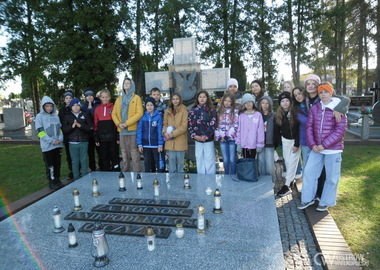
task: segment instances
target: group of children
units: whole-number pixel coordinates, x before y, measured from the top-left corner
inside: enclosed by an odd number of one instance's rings
[[[140,153],[144,154],[144,167],[146,172],[165,171],[165,149],[168,155],[168,169],[170,173],[184,172],[184,155],[188,148],[188,133],[195,142],[195,154],[198,174],[215,174],[215,141],[219,142],[223,157],[224,173],[232,175],[236,173],[237,152],[244,158],[257,158],[259,162],[259,173],[273,175],[274,171],[274,154],[276,147],[281,146],[286,169],[285,184],[276,195],[283,196],[289,194],[297,172],[297,167],[303,167],[303,188],[301,209],[308,207],[316,198],[320,199],[320,211],[326,210],[328,206],[335,205],[337,183],[339,179],[341,156],[349,99],[340,97],[333,97],[335,91],[329,83],[321,84],[320,77],[310,74],[305,81],[305,87],[295,87],[289,82],[284,83],[283,91],[278,97],[279,106],[276,112],[273,111],[273,99],[265,94],[261,81],[256,80],[251,83],[251,93],[241,94],[238,90],[238,81],[232,78],[228,80],[226,92],[218,106],[214,107],[208,92],[204,90],[197,92],[194,103],[190,111],[182,102],[180,93],[175,93],[170,97],[169,106],[160,101],[161,93],[159,89],[153,88],[150,95],[144,102],[145,113],[142,100],[135,92],[134,82],[128,78],[124,79],[122,93],[116,100],[114,105],[110,102],[111,96],[109,90],[101,90],[100,95],[100,105],[94,101],[94,93],[89,90],[85,92],[86,104],[85,109],[79,100],[69,91],[64,94],[65,106],[59,111],[59,117],[55,114],[56,106],[49,97],[43,97],[41,111],[35,119],[51,189],[60,187],[59,175],[61,150],[64,142],[74,179],[78,179],[87,173],[88,167],[87,153],[89,149],[89,142],[92,137],[99,154],[99,168],[103,171],[119,170],[119,143],[122,157],[121,171],[141,171],[140,160]],[[318,182],[327,181],[321,184],[318,192]]]

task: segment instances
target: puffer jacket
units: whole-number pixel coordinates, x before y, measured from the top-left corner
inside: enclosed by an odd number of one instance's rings
[[[164,142],[162,135],[162,124],[163,126],[162,114],[155,109],[152,116],[149,112],[145,112],[142,118],[138,121],[137,136],[137,145],[140,147],[149,148],[153,148],[162,147]]]
[[[346,116],[342,116],[341,122],[336,123],[335,118],[333,114],[333,110],[327,108],[323,109],[321,103],[317,103],[310,109],[307,122],[306,129],[306,134],[307,144],[311,150],[314,146],[322,145],[325,149],[332,150],[343,150],[344,148],[343,140],[347,125],[347,120]]]
[[[165,150],[172,151],[184,151],[188,150],[188,135],[187,131],[188,127],[188,109],[185,105],[181,104],[174,115],[171,108],[166,109],[164,115],[164,120],[163,133],[167,132],[166,131],[168,126],[172,126],[175,128],[172,132],[174,139],[173,138],[165,142]]]

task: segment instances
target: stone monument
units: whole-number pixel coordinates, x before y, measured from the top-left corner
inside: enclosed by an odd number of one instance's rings
[[[229,78],[229,68],[218,68],[201,70],[201,64],[197,62],[196,49],[196,38],[179,38],[173,40],[174,54],[174,65],[169,66],[169,71],[157,72],[147,72],[145,76],[146,91],[147,95],[153,87],[158,87],[162,92],[178,93],[182,96],[185,105],[189,106],[194,102],[194,98],[197,92],[201,90],[206,90],[210,92],[226,90],[226,83]]]

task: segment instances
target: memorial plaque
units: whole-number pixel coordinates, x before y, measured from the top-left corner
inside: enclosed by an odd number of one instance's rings
[[[109,234],[123,235],[134,236],[144,237],[145,236],[145,232],[146,226],[131,225],[127,225],[113,224],[102,223],[103,228],[106,233]],[[154,230],[157,238],[162,238],[167,239],[172,231],[171,228],[170,228],[153,227]],[[86,232],[90,233],[94,230],[95,224],[96,223],[86,223],[81,227],[80,227],[78,231],[81,232]]]
[[[194,211],[191,209],[175,208],[153,207],[130,205],[110,205],[98,204],[91,209],[91,211],[102,212],[125,213],[139,214],[146,215],[154,215],[177,216],[181,216],[190,217],[193,215]]]
[[[114,198],[108,203],[111,204],[118,204],[139,205],[156,206],[171,207],[175,207],[186,208],[190,205],[190,201],[172,200],[164,200],[146,199],[126,198]]]
[[[180,223],[187,228],[197,228],[197,219],[186,218],[182,217],[174,217],[154,216],[150,216],[127,214],[104,213],[94,212],[72,212],[63,219],[68,220],[73,220],[94,221],[109,222],[118,223],[139,224],[143,225],[166,226],[175,226]]]
[[[371,96],[351,96],[350,99],[351,99],[350,106],[351,107],[371,106],[373,105],[373,97]]]

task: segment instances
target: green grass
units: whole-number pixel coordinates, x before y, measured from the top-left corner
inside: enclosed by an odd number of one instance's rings
[[[364,269],[379,269],[380,261],[380,239],[379,235],[380,229],[380,146],[346,146],[343,154],[342,171],[342,175],[339,186],[337,206],[329,209],[349,246],[354,254],[360,255],[364,255],[370,265]],[[47,181],[44,175],[44,165],[39,145],[0,145],[0,162],[1,166],[0,177],[0,195],[5,198],[5,202],[12,202],[41,189],[47,186]],[[62,161],[61,176],[66,176],[68,173],[64,152],[63,150]]]
[[[336,222],[351,250],[355,254],[364,256],[369,265],[368,267],[364,267],[364,269],[380,269],[380,203],[380,146],[346,146],[342,156],[342,176],[339,184],[337,206],[329,209],[330,212]]]
[[[48,186],[48,181],[45,177],[45,167],[39,145],[0,145],[0,162],[1,166],[0,177],[0,196],[2,197],[0,201],[11,202],[15,201]],[[61,179],[63,179],[67,176],[68,171],[64,152],[62,158],[61,175]]]

